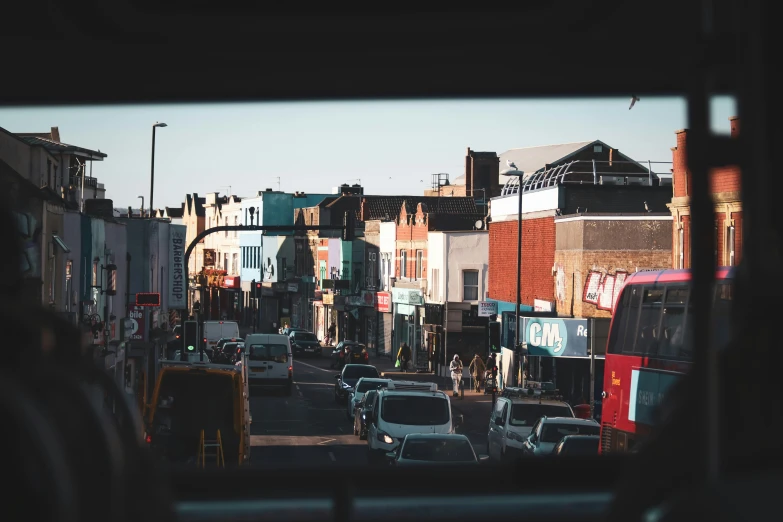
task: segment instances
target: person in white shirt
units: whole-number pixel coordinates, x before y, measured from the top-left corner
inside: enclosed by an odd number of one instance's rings
[[[453,396],[456,397],[459,395],[459,390],[460,384],[463,374],[463,365],[460,359],[459,360],[459,355],[455,354],[453,359],[450,364],[450,368],[453,384]]]

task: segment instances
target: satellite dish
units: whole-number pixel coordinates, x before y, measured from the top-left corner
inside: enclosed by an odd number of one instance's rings
[[[478,229],[482,229],[483,227],[483,221],[481,220],[477,220],[475,223],[475,228]]]

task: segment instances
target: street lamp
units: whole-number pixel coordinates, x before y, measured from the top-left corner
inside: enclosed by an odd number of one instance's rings
[[[521,276],[522,254],[521,242],[522,240],[522,190],[524,175],[523,171],[517,170],[515,166],[510,166],[499,174],[518,178],[518,215],[517,240],[518,238],[517,253],[517,266],[516,283],[517,287],[516,298],[515,329],[514,350],[516,362],[520,354],[521,341],[520,340],[520,319],[521,297]],[[518,371],[515,363],[512,378],[516,385]]]
[[[151,175],[150,198],[150,209],[149,216],[153,218],[154,179],[155,155],[155,148],[156,128],[161,127],[167,127],[167,123],[157,123],[152,126],[152,142],[151,165]]]

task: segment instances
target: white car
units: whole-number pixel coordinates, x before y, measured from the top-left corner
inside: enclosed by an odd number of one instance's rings
[[[535,424],[542,416],[575,418],[574,412],[569,404],[565,402],[538,398],[523,398],[499,397],[493,409],[489,422],[487,442],[488,446],[487,454],[494,461],[501,461],[518,458],[523,455],[523,445]]]
[[[444,392],[438,391],[435,384],[431,382],[431,391],[403,391],[394,389],[396,384],[393,380],[385,390],[380,390],[375,397],[371,418],[367,420],[368,459],[371,464],[387,464],[387,453],[394,451],[407,435],[414,433],[427,433],[448,434],[455,433],[450,400]]]
[[[365,393],[366,392],[372,389],[379,389],[386,388],[391,379],[361,377],[357,382],[354,391],[349,394],[349,399],[347,403],[346,417],[350,421],[354,420],[355,411],[357,406],[361,401]]]
[[[286,395],[291,395],[293,384],[293,361],[290,343],[288,336],[279,334],[250,334],[245,339],[244,344],[247,355],[249,379],[250,386],[257,387],[271,387],[282,388]]]
[[[523,454],[527,456],[538,456],[551,455],[556,446],[564,437],[574,435],[581,435],[600,436],[600,425],[595,420],[574,418],[543,417],[537,422],[532,431],[523,444]]]

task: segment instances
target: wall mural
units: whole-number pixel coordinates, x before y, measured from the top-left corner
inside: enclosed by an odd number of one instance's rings
[[[40,263],[41,253],[41,241],[42,225],[31,213],[22,213],[14,212],[17,221],[18,229],[22,237],[23,247],[23,253],[21,259],[21,267],[23,277],[41,277]]]
[[[613,274],[596,270],[592,270],[588,273],[584,287],[583,298],[583,302],[595,305],[597,309],[601,310],[612,311],[614,305],[623,287],[628,276],[628,272],[624,270],[618,269]]]

